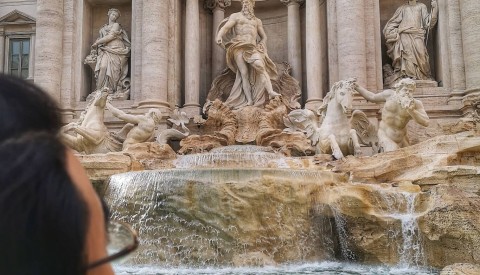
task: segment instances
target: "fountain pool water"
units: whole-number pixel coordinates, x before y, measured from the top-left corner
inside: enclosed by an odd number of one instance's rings
[[[391,187],[351,183],[347,174],[317,170],[268,168],[280,166],[271,163],[284,163],[282,156],[269,151],[246,147],[247,152],[235,146],[207,154],[188,156],[177,161],[178,169],[133,172],[111,176],[106,198],[112,209],[112,218],[132,224],[139,232],[141,244],[135,254],[115,264],[116,274],[435,274],[432,270],[424,269],[419,259],[423,254],[416,224],[415,205],[416,193],[401,192]],[[378,228],[376,232],[368,231],[375,238],[365,241],[369,236],[357,236],[360,229],[367,227]],[[379,243],[377,251],[371,252],[365,244],[371,241]],[[376,262],[377,265],[357,265],[338,261]],[[378,265],[383,263],[394,264],[389,266]]]
[[[189,275],[193,274],[202,275],[258,275],[262,274],[267,275],[301,275],[305,274],[332,275],[384,275],[388,274],[393,275],[422,275],[439,274],[437,270],[422,268],[410,268],[391,266],[382,266],[364,265],[336,262],[329,262],[325,261],[315,263],[287,265],[260,267],[229,267],[189,268],[184,268],[180,267],[172,268],[168,268],[157,266],[127,266],[119,264],[113,266],[117,275],[167,275],[171,274],[180,275]]]

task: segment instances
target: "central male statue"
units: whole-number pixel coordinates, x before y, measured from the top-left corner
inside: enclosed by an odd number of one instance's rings
[[[270,98],[281,95],[273,91],[271,79],[277,77],[277,72],[276,67],[272,60],[267,56],[266,42],[267,38],[261,20],[255,17],[253,8],[255,4],[255,0],[242,0],[242,11],[234,13],[223,21],[220,25],[224,24],[217,33],[216,40],[217,44],[225,46],[226,52],[226,61],[227,65],[232,71],[236,73],[236,79],[229,96],[225,103],[228,106],[233,109],[237,109],[247,106],[254,106],[261,107],[265,102],[265,89]],[[224,36],[227,40],[224,44]],[[257,42],[257,37],[261,39]]]

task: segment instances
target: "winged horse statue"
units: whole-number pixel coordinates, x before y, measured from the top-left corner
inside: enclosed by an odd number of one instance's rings
[[[83,152],[87,154],[104,153],[119,151],[122,149],[122,143],[116,140],[108,130],[104,123],[104,112],[109,92],[108,88],[104,88],[96,91],[91,95],[85,111],[81,115],[79,120],[68,124],[63,127],[61,132],[62,140],[71,148],[79,152]],[[69,131],[73,131],[74,135],[67,133]]]
[[[352,113],[352,117],[350,120],[347,115],[352,108],[355,78],[336,82],[324,98],[322,106],[318,108],[317,113],[322,119],[318,128],[319,122],[314,112],[307,109],[302,109],[294,110],[284,117],[284,123],[288,128],[284,131],[300,131],[304,132],[316,149],[316,153],[331,154],[337,159],[342,159],[347,155],[353,155],[358,156],[362,155],[360,143],[375,146],[376,142],[376,132],[375,128],[368,120],[367,116],[362,112],[357,110]]]

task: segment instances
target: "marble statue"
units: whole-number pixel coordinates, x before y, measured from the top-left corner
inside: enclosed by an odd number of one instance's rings
[[[104,123],[104,113],[105,107],[110,90],[106,87],[92,93],[89,98],[89,101],[85,110],[81,115],[78,121],[70,123],[63,127],[61,132],[61,136],[66,145],[75,150],[81,153],[91,154],[100,153],[106,153],[120,151],[123,145],[115,139],[108,130]],[[73,135],[69,134],[70,130],[74,133]]]
[[[157,143],[162,144],[167,144],[169,140],[175,139],[177,140],[181,140],[189,136],[190,131],[185,124],[188,124],[190,119],[185,112],[181,112],[177,107],[170,116],[171,117],[167,120],[176,126],[180,126],[184,132],[182,132],[176,129],[167,129],[162,131],[155,139]]]
[[[261,20],[255,17],[254,12],[255,0],[242,0],[242,11],[234,13],[227,18],[219,25],[219,29],[216,36],[216,43],[222,46],[226,49],[226,60],[228,68],[236,73],[236,79],[229,96],[225,102],[228,107],[235,109],[247,106],[262,106],[265,102],[265,90],[271,98],[281,95],[273,90],[271,80],[277,76],[277,70],[275,65],[268,55],[266,45],[267,37]]]
[[[360,145],[356,130],[351,128],[354,123],[348,119],[347,114],[352,108],[353,97],[355,81],[352,79],[340,81],[334,84],[330,92],[325,96],[323,104],[316,112],[323,117],[320,128],[318,126],[317,117],[313,111],[306,109],[293,110],[284,118],[284,122],[287,127],[286,131],[303,131],[311,141],[312,145],[316,145],[316,153],[331,154],[337,159],[343,159],[345,155],[353,155],[357,156],[361,155]],[[357,116],[352,116],[353,120],[357,119]]]
[[[162,115],[160,111],[156,109],[151,109],[144,115],[134,115],[128,114],[114,107],[111,103],[107,102],[106,106],[109,111],[116,117],[128,123],[126,127],[130,128],[129,129],[125,139],[123,142],[123,150],[127,149],[130,145],[135,144],[151,141],[154,139],[154,135],[157,125],[161,122]]]
[[[393,83],[384,83],[389,86],[399,79],[406,77],[418,80],[431,80],[431,72],[428,52],[426,46],[429,33],[435,25],[437,21],[438,9],[437,0],[431,0],[432,11],[428,13],[426,5],[415,0],[410,0],[405,4],[398,8],[394,15],[386,24],[383,31],[386,40],[387,54],[391,59],[395,77],[394,80],[389,80]]]
[[[108,12],[108,23],[101,28],[99,32],[99,38],[93,43],[90,55],[85,59],[85,63],[95,65],[94,69],[96,81],[96,90],[101,89],[104,87],[108,87],[114,95],[114,98],[128,98],[130,84],[130,80],[127,76],[128,72],[128,60],[130,52],[130,48],[131,44],[126,32],[117,21],[121,14],[119,10],[111,8]]]
[[[394,90],[388,89],[376,94],[369,91],[359,85],[355,82],[354,87],[366,100],[377,103],[385,102],[381,112],[382,118],[379,124],[378,131],[379,151],[384,152],[393,151],[410,145],[407,135],[407,123],[412,119],[422,126],[427,127],[429,123],[429,118],[421,101],[414,99],[412,95],[416,88],[416,82],[409,78],[404,78],[397,83]]]

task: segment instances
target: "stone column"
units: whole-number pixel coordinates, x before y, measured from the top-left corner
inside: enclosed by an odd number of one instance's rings
[[[336,14],[337,22],[338,64],[339,79],[341,80],[353,77],[357,78],[360,85],[366,86],[366,70],[367,72],[366,63],[365,28],[365,4],[364,0],[357,0],[353,1],[349,0],[337,0],[336,3],[337,16]]]
[[[183,0],[169,0],[170,4],[169,15],[169,31],[171,39],[169,41],[169,57],[168,80],[168,101],[171,106],[181,106],[182,102],[181,86],[182,86],[182,41],[182,7]]]
[[[199,0],[186,0],[186,5],[185,48],[185,103],[183,109],[190,118],[200,113],[199,95],[200,91],[200,45],[199,32],[200,34],[199,25]]]
[[[463,51],[462,38],[461,17],[460,13],[459,0],[448,0],[444,6],[447,10],[448,14],[448,41],[450,45],[449,49],[451,80],[451,85],[454,91],[465,90],[465,65]]]
[[[34,34],[32,34],[30,44],[30,48],[29,67],[29,72],[28,79],[33,81],[34,77],[35,61],[34,56],[35,58],[35,49],[36,35]],[[3,62],[2,63],[0,59],[0,66],[2,66]],[[1,45],[0,47],[0,52],[2,52]],[[2,43],[1,39],[0,38],[0,43]]]
[[[54,98],[59,101],[61,97],[62,58],[63,44],[63,36],[64,0],[37,0],[37,18],[36,29],[39,35],[36,40],[35,66],[34,77],[34,81]]]
[[[299,7],[305,0],[281,0],[288,8],[288,61],[292,67],[292,76],[298,81],[301,88],[302,82],[301,42],[300,14]]]
[[[61,93],[61,98],[60,102],[63,115],[73,120],[75,113],[72,107],[75,100],[74,93],[74,87],[76,74],[75,73],[74,62],[76,58],[74,52],[74,48],[77,43],[75,32],[76,30],[75,22],[76,4],[77,0],[64,0],[64,21],[63,48],[62,61],[64,65],[62,70]]]
[[[3,73],[4,71],[4,67],[5,49],[5,41],[4,30],[2,29],[0,29],[0,73]]]
[[[225,52],[223,48],[216,44],[215,37],[216,37],[217,29],[219,25],[224,18],[225,7],[231,6],[231,0],[205,0],[205,7],[211,10],[213,14],[212,35],[212,77],[214,78],[218,76],[221,72],[224,67],[226,67]]]
[[[323,92],[325,88],[322,84],[323,82],[321,78],[323,73],[321,59],[321,51],[320,26],[321,25],[320,18],[320,0],[306,0],[306,48],[307,92],[306,108],[314,110],[322,104]]]
[[[142,8],[143,0],[132,0],[132,30],[130,34],[131,36],[131,51],[130,55],[131,69],[130,73],[131,81],[131,88],[130,99],[135,101],[136,105],[144,99],[141,94],[142,90],[142,51],[143,47],[142,30],[142,24],[143,12]]]
[[[467,92],[472,91],[480,91],[480,54],[478,42],[480,39],[480,30],[479,26],[480,18],[480,1],[476,0],[475,1],[469,0],[460,0],[461,20],[463,44],[463,49],[465,66],[466,86]]]
[[[139,108],[159,108],[162,112],[167,113],[171,112],[167,97],[168,85],[168,26],[168,2],[155,0],[143,0],[142,23],[142,39],[143,43],[142,62],[142,85],[141,100],[139,103]]]

